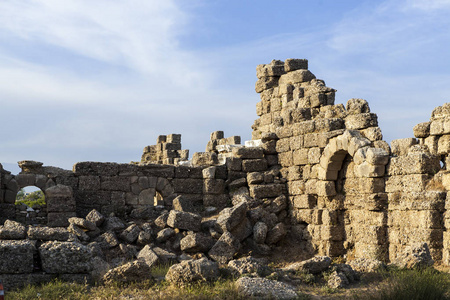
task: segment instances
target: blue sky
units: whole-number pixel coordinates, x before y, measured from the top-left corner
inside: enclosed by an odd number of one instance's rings
[[[163,1],[73,0],[5,0],[0,2],[0,96],[2,139],[0,145],[0,161],[6,169],[17,172],[14,166],[18,160],[30,159],[69,169],[78,161],[109,161],[126,162],[139,160],[143,147],[155,143],[158,134],[181,133],[183,148],[203,152],[211,131],[224,130],[226,136],[241,135],[243,140],[251,139],[251,125],[256,118],[255,107],[260,98],[254,91],[256,64],[268,63],[273,59],[308,58],[310,70],[330,86],[338,90],[336,103],[344,103],[351,98],[363,98],[369,101],[372,111],[378,114],[380,126],[387,141],[398,138],[412,137],[412,128],[416,123],[427,121],[433,108],[449,101],[450,87],[450,0],[324,1],[301,1],[167,0]]]

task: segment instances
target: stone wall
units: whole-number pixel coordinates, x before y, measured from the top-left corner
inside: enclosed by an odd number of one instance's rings
[[[371,112],[367,100],[351,99],[345,104],[335,104],[335,90],[326,86],[324,81],[316,78],[309,70],[307,60],[289,59],[258,66],[256,90],[262,96],[256,107],[258,118],[253,124],[252,140],[242,145],[239,136],[224,137],[223,131],[214,131],[207,143],[206,152],[194,153],[192,159],[188,162],[188,150],[181,149],[181,136],[177,134],[159,136],[155,145],[145,147],[140,163],[121,164],[117,163],[82,162],[75,164],[72,171],[45,166],[41,163],[29,161],[20,162],[21,173],[15,176],[0,168],[0,217],[3,222],[16,216],[15,199],[18,189],[28,186],[38,186],[46,196],[47,225],[52,226],[68,226],[70,217],[85,217],[93,208],[108,217],[112,212],[123,220],[155,220],[163,212],[183,210],[186,205],[204,217],[210,217],[232,208],[245,213],[233,229],[233,234],[240,236],[239,241],[267,254],[288,235],[304,245],[305,250],[315,254],[353,258],[375,258],[387,261],[396,259],[401,252],[413,242],[427,242],[435,260],[450,264],[450,236],[446,230],[450,223],[450,216],[447,212],[447,193],[450,189],[449,154],[450,148],[450,103],[434,109],[430,122],[418,124],[414,129],[415,137],[392,141],[391,145],[385,142],[377,122],[377,115]],[[247,202],[245,210],[235,208],[243,201]],[[177,196],[182,196],[184,200],[172,203]],[[212,237],[220,237],[212,230]]]

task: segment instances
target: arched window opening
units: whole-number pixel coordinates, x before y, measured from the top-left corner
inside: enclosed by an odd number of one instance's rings
[[[157,190],[154,197],[154,206],[164,206],[164,200],[162,195],[161,195]]]
[[[24,224],[30,225],[45,224],[47,223],[47,205],[44,192],[40,189],[34,186],[28,186],[19,190],[16,196],[16,220]]]

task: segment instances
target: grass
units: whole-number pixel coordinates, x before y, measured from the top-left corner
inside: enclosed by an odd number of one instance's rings
[[[388,300],[431,300],[450,299],[450,275],[436,270],[433,268],[425,268],[427,269],[407,270],[401,270],[395,269],[387,271],[383,274],[385,279],[378,287],[371,290],[364,295],[354,295],[354,299],[360,299],[375,300],[379,299]]]
[[[113,284],[106,286],[91,286],[84,284],[69,283],[56,280],[39,286],[28,286],[18,291],[6,293],[7,299],[46,299],[50,300],[57,299],[79,299],[83,300],[100,299],[159,299],[245,299],[238,294],[233,279],[220,279],[212,283],[198,283],[183,287],[174,286],[163,280],[159,282],[150,281],[128,284]],[[298,299],[312,299],[312,295],[329,299],[375,300],[381,299],[392,300],[425,300],[450,299],[450,274],[430,268],[418,270],[401,270],[392,268],[380,273],[369,273],[363,276],[362,282],[347,289],[332,289],[327,287],[325,282],[313,282],[311,278],[302,278],[305,274],[296,274],[304,282],[298,287],[299,295]],[[157,277],[166,273],[169,266],[162,265],[152,271],[153,276]],[[369,278],[364,279],[367,275],[374,275]]]
[[[219,280],[213,283],[201,283],[195,284],[181,288],[171,285],[164,281],[158,284],[148,281],[126,285],[114,284],[106,286],[97,286],[91,287],[85,284],[68,283],[56,280],[39,286],[34,286],[30,285],[18,291],[10,292],[5,295],[8,299],[14,300],[43,299],[49,300],[58,299],[66,299],[70,300],[75,299],[85,300],[98,299],[189,299],[207,300],[208,299],[244,299],[239,296],[232,280]]]

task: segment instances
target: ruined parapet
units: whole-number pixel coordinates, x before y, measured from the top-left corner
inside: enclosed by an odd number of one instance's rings
[[[171,134],[167,135],[160,135],[157,139],[157,145],[145,146],[141,160],[141,163],[166,164],[177,164],[181,161],[187,161],[189,157],[189,150],[182,150],[181,141],[181,134]]]
[[[205,152],[213,152],[218,153],[217,146],[221,145],[240,145],[241,143],[241,137],[239,136],[231,136],[227,138],[224,137],[224,132],[222,131],[216,131],[211,133],[210,137],[210,141],[208,141]]]

